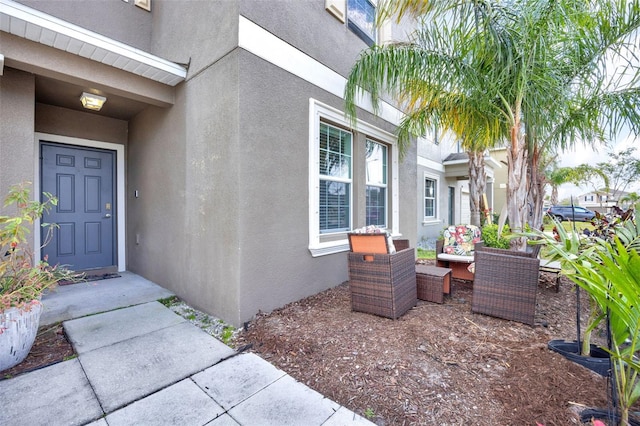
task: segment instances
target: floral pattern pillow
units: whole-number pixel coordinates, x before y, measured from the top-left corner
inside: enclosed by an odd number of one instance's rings
[[[461,255],[473,255],[474,251],[474,245],[481,240],[481,231],[479,227],[472,225],[453,225],[446,228],[443,233],[444,244],[443,247],[443,252],[448,254]]]

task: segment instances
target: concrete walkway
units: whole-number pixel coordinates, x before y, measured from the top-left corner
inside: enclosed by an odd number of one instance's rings
[[[62,287],[43,298],[45,308],[41,321],[41,326],[63,321],[65,332],[78,354],[77,358],[14,377],[0,382],[0,425],[78,425],[89,424],[93,426],[138,425],[373,425],[366,420],[302,384],[254,354],[239,354],[158,302],[173,294],[134,274],[122,272],[122,277]]]

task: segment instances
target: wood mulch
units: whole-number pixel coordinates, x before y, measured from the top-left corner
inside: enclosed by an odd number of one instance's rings
[[[312,388],[379,425],[528,425],[563,425],[580,424],[579,413],[586,407],[607,407],[607,380],[547,349],[549,339],[576,339],[576,300],[574,286],[563,277],[558,294],[553,288],[555,275],[542,272],[537,299],[535,327],[471,313],[471,287],[462,282],[455,282],[453,297],[446,297],[443,305],[422,301],[397,321],[351,311],[348,282],[269,313],[260,313],[238,337],[236,347],[250,344],[254,352]],[[585,305],[582,319],[587,318]]]
[[[454,293],[441,305],[422,301],[397,321],[351,311],[348,282],[269,313],[260,313],[236,339],[235,348],[251,345],[251,350],[312,388],[379,425],[547,425],[580,425],[579,414],[585,407],[607,407],[607,380],[547,349],[548,341],[554,339],[575,339],[576,296],[574,286],[566,279],[562,279],[559,293],[554,292],[555,275],[542,272],[538,291],[535,327],[471,313],[472,288],[463,282],[454,282]],[[62,324],[41,328],[32,351],[24,362],[0,374],[0,379],[15,376],[74,356],[73,349],[65,337]],[[582,319],[587,319],[586,296],[583,292]],[[602,334],[595,333],[594,343],[604,343]]]
[[[0,379],[10,378],[20,374],[36,370],[65,360],[75,356],[75,351],[65,336],[62,324],[56,324],[48,326],[42,327],[38,330],[36,338],[27,358],[19,364],[9,369],[0,372]]]

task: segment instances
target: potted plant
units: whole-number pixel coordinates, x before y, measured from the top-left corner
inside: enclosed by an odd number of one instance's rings
[[[58,265],[49,265],[45,259],[36,263],[28,238],[30,230],[36,221],[44,212],[57,204],[57,199],[48,193],[43,194],[47,201],[41,202],[30,199],[29,183],[11,186],[3,207],[13,213],[0,216],[0,371],[7,369],[21,362],[28,354],[35,339],[42,310],[40,299],[45,290],[53,288],[59,280],[77,281],[80,275]],[[55,224],[43,224],[45,244],[50,240]]]
[[[621,425],[639,424],[630,417],[630,408],[640,397],[640,363],[637,356],[640,346],[640,310],[637,303],[640,298],[640,225],[633,214],[626,212],[623,216],[624,220],[609,222],[605,229],[597,226],[595,236],[587,239],[588,243],[578,249],[580,237],[574,232],[570,237],[558,226],[558,241],[548,236],[544,236],[550,251],[563,260],[563,273],[581,288],[587,292],[599,313],[592,316],[594,323],[607,318],[611,336],[609,347],[599,348],[610,356],[612,363],[611,367],[614,384],[614,402],[619,405],[619,413],[613,413]],[[587,329],[587,336],[594,327],[593,322]],[[603,411],[602,416],[610,416],[611,412]],[[592,410],[589,415],[598,414]]]
[[[611,367],[610,356],[606,351],[591,343],[591,334],[602,322],[605,316],[597,301],[588,291],[589,316],[586,329],[581,331],[580,308],[579,276],[576,272],[575,264],[582,264],[592,250],[595,239],[583,238],[575,232],[568,232],[557,219],[553,218],[554,225],[552,236],[539,230],[533,234],[537,239],[533,243],[547,246],[550,261],[559,261],[562,266],[562,273],[579,286],[576,288],[577,308],[576,322],[577,332],[577,340],[573,341],[561,340],[551,340],[547,346],[552,350],[561,354],[568,359],[581,365],[603,376],[608,376]]]

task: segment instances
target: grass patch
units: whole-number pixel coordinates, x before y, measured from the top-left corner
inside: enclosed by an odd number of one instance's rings
[[[578,222],[564,221],[563,220],[562,225],[565,230],[569,232],[573,231],[575,224],[575,230],[580,233],[587,229],[590,231],[593,231],[595,227],[590,223],[588,222]]]
[[[164,305],[164,306],[168,308],[175,305],[179,303],[180,301],[177,296],[170,296],[170,297],[159,299],[158,302]]]
[[[435,259],[436,255],[435,250],[428,250],[420,248],[417,248],[417,255],[418,259]]]

